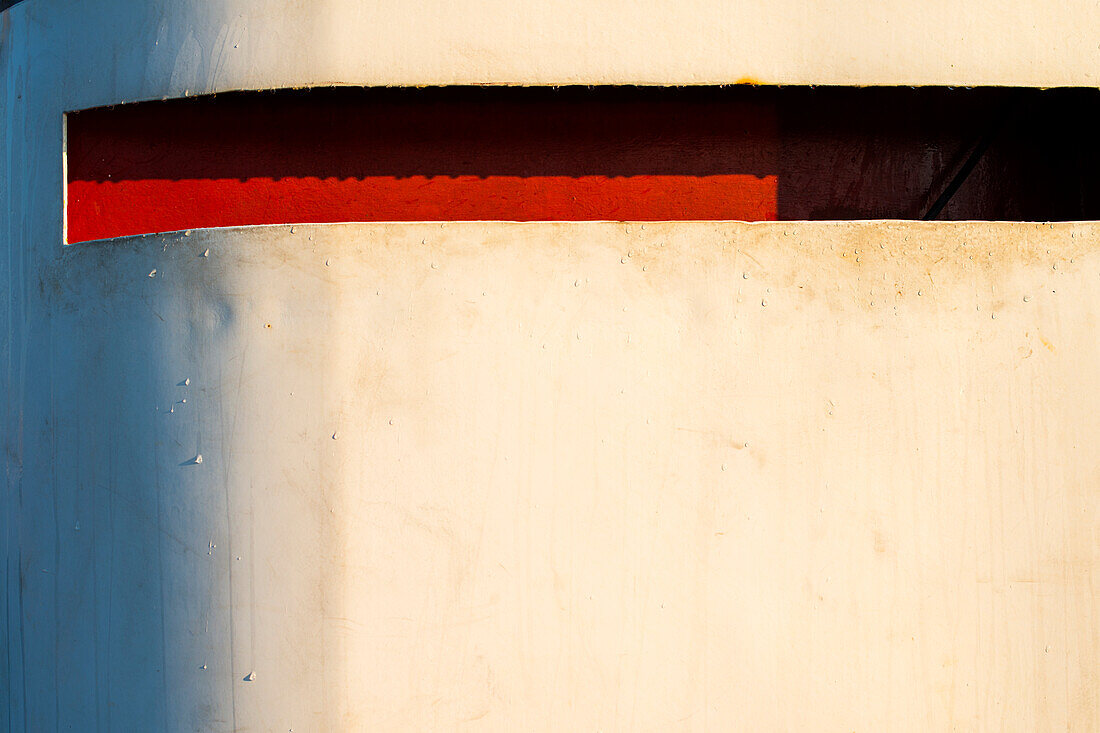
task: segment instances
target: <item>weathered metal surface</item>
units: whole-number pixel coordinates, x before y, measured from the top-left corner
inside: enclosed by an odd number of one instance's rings
[[[64,70],[75,109],[129,100],[228,90],[341,83],[365,85],[487,83],[562,84],[716,84],[740,82],[774,84],[908,84],[1043,86],[1097,86],[1100,57],[1094,30],[1100,23],[1100,8],[1090,0],[1001,0],[884,0],[869,8],[867,2],[808,3],[803,0],[658,2],[563,0],[517,5],[509,0],[469,0],[459,3],[334,0],[98,0],[28,0],[4,12],[42,55],[36,58],[46,74]]]
[[[23,497],[16,513],[21,615],[11,597],[13,716],[39,731],[95,719],[103,729],[236,730],[585,729],[1088,729],[1096,723],[1097,668],[1095,439],[1100,429],[1095,304],[1100,303],[1099,227],[966,224],[500,224],[303,226],[211,231],[70,247],[42,284],[50,328],[38,336],[24,410]]]
[[[1096,8],[1085,4],[900,4],[849,13],[784,4],[755,7],[549,3],[522,13],[493,1],[445,8],[342,2],[22,2],[0,15],[0,403],[4,463],[1,718],[8,731],[79,730],[480,729],[1097,728],[1096,488],[1098,251],[1098,225],[632,225],[345,225],[209,231],[63,248],[62,112],[96,105],[241,88],[338,83],[729,81],[1090,84],[1096,65]]]

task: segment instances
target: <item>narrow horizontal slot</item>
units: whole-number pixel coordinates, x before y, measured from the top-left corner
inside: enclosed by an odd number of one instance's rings
[[[85,110],[67,115],[67,221],[69,242],[193,228],[305,222],[475,220],[729,220],[892,219],[1066,220],[1099,218],[1100,188],[1094,172],[1100,159],[1093,133],[1100,114],[1097,90],[752,87],[692,88],[344,88],[240,93]]]

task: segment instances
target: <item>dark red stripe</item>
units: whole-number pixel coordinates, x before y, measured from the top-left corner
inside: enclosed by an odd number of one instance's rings
[[[69,185],[69,241],[76,242],[132,234],[193,228],[293,222],[484,220],[661,220],[720,219],[775,220],[778,182],[774,176],[734,175],[689,176],[643,175],[613,178],[605,176],[496,176],[372,177],[361,179],[284,178],[145,180],[110,182],[76,181]]]

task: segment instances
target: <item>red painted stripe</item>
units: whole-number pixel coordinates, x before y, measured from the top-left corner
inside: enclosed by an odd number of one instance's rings
[[[68,241],[77,242],[127,235],[206,227],[311,222],[453,220],[615,220],[776,219],[778,207],[774,113],[769,106],[674,98],[663,101],[616,95],[530,93],[520,89],[504,95],[468,90],[458,93],[435,90],[345,90],[322,93],[255,94],[99,109],[69,115]]]
[[[69,241],[76,242],[133,234],[211,227],[298,222],[478,220],[774,220],[777,215],[777,180],[775,176],[731,175],[689,176],[675,175],[612,177],[594,175],[573,177],[561,176],[446,176],[398,178],[378,176],[361,179],[284,178],[145,180],[110,182],[76,181],[69,184]]]

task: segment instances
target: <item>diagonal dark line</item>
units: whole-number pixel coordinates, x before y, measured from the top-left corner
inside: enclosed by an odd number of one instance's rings
[[[927,221],[935,220],[967,179],[1015,111],[1017,104],[1017,99],[1004,105],[977,142],[964,163],[939,196],[920,219]]]

